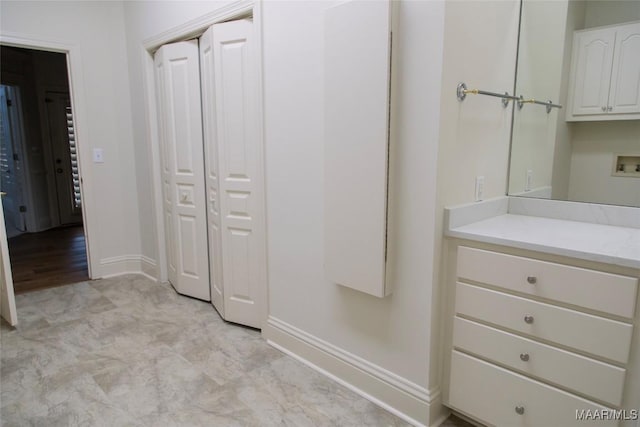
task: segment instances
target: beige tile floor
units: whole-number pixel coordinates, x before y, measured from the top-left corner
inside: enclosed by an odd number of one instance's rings
[[[129,275],[116,278],[86,282],[24,294],[17,297],[19,324],[15,329],[2,322],[0,333],[0,424],[4,426],[383,426],[406,426],[405,422],[268,345],[257,331],[224,322],[209,303],[180,296],[168,285],[157,284],[141,276]],[[452,416],[443,427],[462,427],[470,425]]]

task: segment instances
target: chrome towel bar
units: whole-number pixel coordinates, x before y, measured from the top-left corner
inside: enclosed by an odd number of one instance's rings
[[[502,98],[502,102],[504,107],[506,108],[510,100],[520,100],[520,98],[515,96],[509,95],[508,91],[503,94],[481,90],[475,89],[467,89],[466,83],[460,83],[457,87],[457,99],[462,102],[466,97],[467,94],[478,94]]]
[[[533,99],[529,99],[525,100],[521,95],[518,101],[518,109],[522,109],[525,103],[531,103],[541,105],[545,105],[546,107],[546,112],[549,113],[551,112],[552,108],[556,108],[561,109],[562,105],[552,103],[551,99],[545,102]]]
[[[526,99],[522,96],[519,97],[511,95],[506,91],[504,94],[476,89],[468,89],[466,84],[463,82],[458,84],[456,91],[457,100],[462,101],[466,98],[467,94],[477,94],[497,97],[502,99],[502,104],[505,109],[508,105],[510,100],[517,101],[519,110],[523,108],[524,104],[528,103],[542,105],[546,106],[546,112],[550,113],[553,108],[562,108],[562,105],[556,104],[549,100],[545,102],[532,99]]]

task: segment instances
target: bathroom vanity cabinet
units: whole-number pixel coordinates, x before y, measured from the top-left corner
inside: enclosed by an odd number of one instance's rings
[[[585,422],[576,419],[576,410],[598,410],[621,407],[632,336],[638,283],[638,278],[511,255],[459,245],[457,260],[457,278],[454,309],[449,405],[492,425],[552,425],[561,421],[563,425],[581,425]]]
[[[593,227],[596,235],[607,230],[624,232],[625,228],[506,214],[470,225],[451,229],[447,243],[447,298],[443,390],[443,402],[452,409],[484,425],[499,426],[560,426],[608,425],[635,427],[640,400],[640,305],[638,292],[640,269],[620,251],[620,261],[605,262],[605,249],[597,255],[602,261],[593,261],[586,245],[567,243],[561,249],[529,250],[527,246],[543,249],[540,243],[548,238],[550,246],[555,238],[554,225],[565,226],[566,233]],[[639,244],[640,230],[629,228],[629,242]],[[573,244],[584,251],[584,255],[568,256]],[[533,236],[529,242],[515,231]],[[536,222],[545,227],[536,230]]]
[[[575,31],[574,37],[567,114],[567,121],[615,120],[640,119],[640,22]]]

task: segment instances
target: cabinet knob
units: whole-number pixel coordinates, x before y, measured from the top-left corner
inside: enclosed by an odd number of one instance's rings
[[[612,111],[612,106],[608,106],[607,110],[610,111]]]
[[[521,352],[520,357],[521,360],[526,362],[529,361],[530,357],[528,353],[522,353]]]
[[[602,107],[601,108],[603,112],[607,111],[607,107],[604,106]]]
[[[527,278],[527,282],[530,284],[536,284],[537,282],[537,277],[533,276],[528,276]]]
[[[532,324],[534,321],[534,317],[531,315],[525,315],[524,318],[525,323],[530,324]]]
[[[522,406],[516,406],[515,408],[515,412],[520,415],[523,415],[525,411],[525,408]]]

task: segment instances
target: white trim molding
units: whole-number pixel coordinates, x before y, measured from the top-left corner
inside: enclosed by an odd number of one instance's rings
[[[128,274],[141,274],[154,281],[157,281],[155,274],[156,272],[156,264],[154,260],[143,255],[124,255],[114,257],[104,258],[100,260],[101,272],[101,278],[108,278]]]
[[[141,274],[154,281],[158,281],[157,278],[158,278],[156,261],[148,257],[141,254],[140,258],[141,264],[140,262],[141,268]]]
[[[262,331],[269,344],[334,380],[374,403],[415,426],[428,426],[433,414],[440,418],[431,425],[437,425],[443,421],[439,415],[442,409],[440,387],[429,390],[349,352],[269,315],[266,327]]]
[[[246,14],[250,14],[255,4],[255,0],[239,0],[217,9],[178,26],[174,27],[154,36],[144,40],[143,43],[145,50],[152,52],[158,49],[161,45],[176,41],[199,36],[210,26],[217,23],[232,19],[237,19]]]

